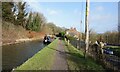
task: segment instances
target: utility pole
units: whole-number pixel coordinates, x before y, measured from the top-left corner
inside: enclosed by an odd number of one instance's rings
[[[87,52],[88,54],[89,42],[89,27],[88,23],[89,17],[89,10],[90,0],[86,0],[86,8],[85,21],[85,45],[86,45],[85,50],[85,54],[84,55],[86,59]]]
[[[80,25],[81,23],[80,28],[81,33],[79,33],[79,48],[83,47],[82,46],[81,42],[82,40],[82,21],[81,19]],[[82,17],[80,18],[82,19]],[[82,14],[81,13],[81,15],[82,15]]]

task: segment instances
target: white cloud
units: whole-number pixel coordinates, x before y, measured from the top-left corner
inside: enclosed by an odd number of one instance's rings
[[[97,9],[95,10],[100,11],[104,11],[104,7],[103,6],[99,6],[95,8]]]
[[[56,10],[51,9],[47,9],[48,14],[51,15],[57,15],[59,12]]]
[[[73,9],[73,13],[77,15],[81,15],[81,13],[79,9],[75,9],[74,11]]]
[[[50,16],[51,15],[55,15],[59,13],[58,12],[54,10],[53,10],[49,11]]]
[[[34,10],[39,12],[41,10],[40,3],[34,2],[29,2],[31,8]]]
[[[50,12],[51,15],[57,14],[57,11],[53,10],[51,11]]]
[[[91,15],[90,18],[90,23],[97,22],[107,22],[111,21],[111,20],[113,16],[110,14],[105,14],[107,15],[101,14],[94,14],[96,15]]]
[[[31,2],[86,2],[86,0],[29,0]],[[118,2],[120,0],[92,0],[89,2]],[[13,1],[11,0],[2,0],[3,2],[6,1],[4,2],[8,1],[6,2],[11,1]],[[13,0],[15,1],[23,1],[21,0]],[[27,1],[27,0],[26,0],[26,1]]]
[[[104,7],[102,6],[97,6],[95,10],[98,11],[103,11],[104,9]]]
[[[2,0],[2,2],[13,2],[11,1],[18,2],[24,1],[35,2],[86,2],[86,0]],[[92,0],[89,2],[118,2],[120,0]]]
[[[97,6],[91,11],[90,12],[90,23],[97,22],[106,22],[110,20],[111,20],[112,16],[110,12],[110,15],[109,13],[105,13],[106,11],[104,7],[102,6]]]
[[[78,14],[78,9],[76,9],[72,12],[76,14],[77,12]]]

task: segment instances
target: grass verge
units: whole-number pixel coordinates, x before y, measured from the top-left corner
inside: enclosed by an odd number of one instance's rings
[[[57,44],[55,44],[59,41],[58,40],[57,38],[56,40],[54,40],[51,44],[47,46],[37,53],[31,58],[23,64],[15,69],[15,71],[20,70],[50,70],[53,63],[55,52],[55,50],[52,50],[56,48],[57,48]],[[50,48],[54,48],[52,49]]]
[[[82,70],[80,71],[85,70],[93,70],[97,72],[103,72],[104,70],[104,68],[100,65],[96,63],[93,59],[89,58],[85,59],[84,56],[83,52],[77,49],[73,46],[71,44],[67,45],[66,41],[65,43],[66,45],[65,50],[67,54],[66,58],[67,56],[68,67],[69,65],[69,70]]]

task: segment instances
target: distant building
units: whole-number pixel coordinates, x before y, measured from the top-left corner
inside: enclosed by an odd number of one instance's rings
[[[71,28],[66,30],[66,35],[69,35],[74,37],[79,38],[80,32],[77,31],[76,28],[71,27]]]

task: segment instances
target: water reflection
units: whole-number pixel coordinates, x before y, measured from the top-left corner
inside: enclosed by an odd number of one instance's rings
[[[32,41],[34,42],[29,42],[17,44],[12,45],[2,46],[2,66],[3,70],[9,70],[22,64],[29,58],[31,57],[40,50],[44,47],[43,43],[39,41]]]

